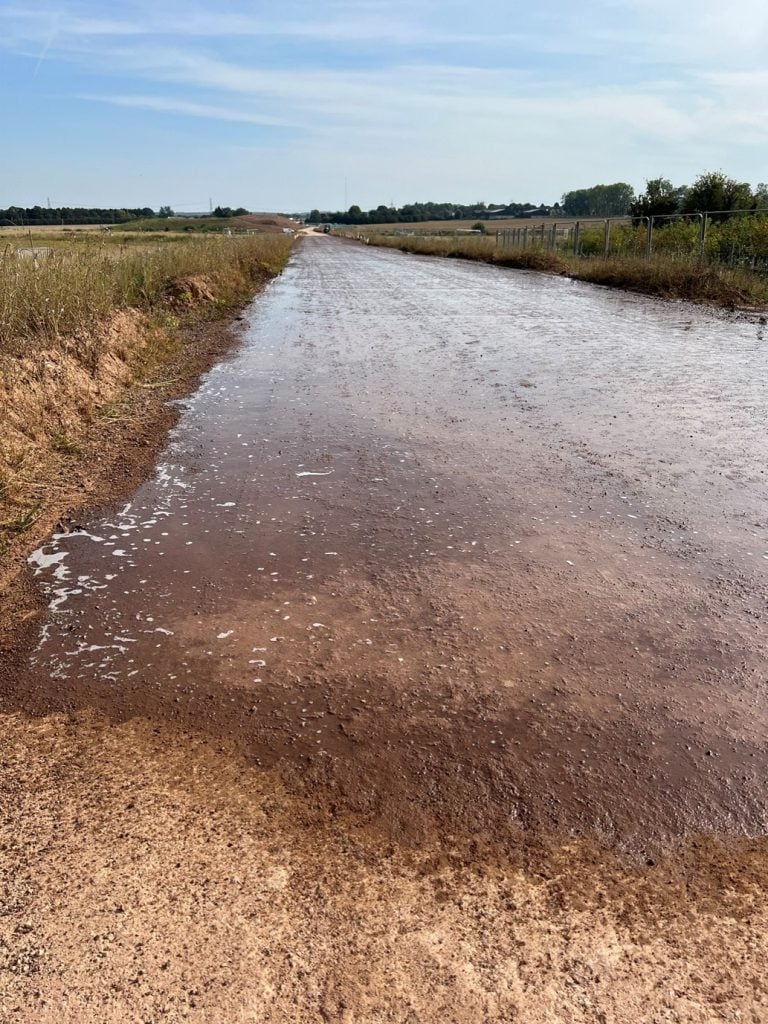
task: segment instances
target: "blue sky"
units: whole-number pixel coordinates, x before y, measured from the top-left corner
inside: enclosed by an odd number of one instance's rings
[[[624,179],[641,189],[646,178],[663,174],[682,184],[703,170],[718,169],[754,183],[768,179],[768,4],[763,0],[606,0],[518,2],[511,0],[293,0],[207,4],[131,0],[110,4],[93,0],[0,2],[0,86],[3,98],[0,204],[117,205],[204,209],[209,202],[275,210],[298,210],[421,200],[554,202],[567,189]]]

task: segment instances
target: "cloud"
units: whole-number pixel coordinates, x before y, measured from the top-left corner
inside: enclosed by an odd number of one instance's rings
[[[295,129],[303,126],[289,123],[283,119],[249,112],[245,110],[210,104],[197,103],[171,97],[139,95],[104,95],[82,94],[78,98],[84,100],[108,104],[125,108],[143,109],[206,119],[249,124],[265,127],[275,127]]]
[[[21,38],[36,41],[49,32],[51,21],[55,19],[62,42],[90,37],[144,37],[197,38],[207,40],[250,37],[277,38],[345,43],[362,42],[394,43],[406,45],[423,43],[424,35],[417,24],[382,14],[361,14],[360,9],[346,9],[341,16],[317,18],[316,11],[308,10],[304,16],[294,18],[254,16],[250,14],[224,11],[213,13],[209,10],[182,9],[174,10],[166,4],[163,9],[136,10],[133,17],[116,18],[84,14],[62,7],[37,10],[10,6],[0,10],[0,18]]]
[[[257,101],[263,106],[281,110],[291,123],[369,132],[373,129],[398,128],[404,138],[434,135],[436,129],[478,136],[478,130],[523,133],[532,125],[548,127],[549,135],[572,131],[574,124],[587,125],[590,137],[601,131],[631,130],[645,137],[684,140],[702,130],[695,111],[687,109],[684,96],[668,97],[666,89],[650,83],[643,88],[585,87],[542,76],[529,71],[465,66],[406,64],[377,69],[344,70],[330,69],[298,69],[289,71],[249,67],[181,50],[141,50],[117,55],[137,74],[149,80],[239,97],[241,102]]]

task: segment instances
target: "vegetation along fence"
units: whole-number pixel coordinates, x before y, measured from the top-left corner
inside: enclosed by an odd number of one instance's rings
[[[531,225],[517,226],[496,232],[496,245],[503,250],[539,248],[587,258],[642,257],[662,256],[688,262],[694,261],[720,264],[768,273],[768,213],[764,210],[732,210],[701,213],[660,215],[635,218],[609,218],[599,221],[544,221]]]

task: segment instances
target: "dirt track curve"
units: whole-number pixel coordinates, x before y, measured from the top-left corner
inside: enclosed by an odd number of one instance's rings
[[[768,352],[761,324],[540,275],[407,256],[311,237],[302,241],[288,269],[250,309],[244,344],[188,400],[154,475],[125,505],[58,533],[32,557],[51,609],[17,687],[6,779],[31,821],[49,823],[25,856],[30,895],[16,901],[42,935],[32,988],[15,973],[0,1019],[295,1021],[691,1021],[768,1019],[760,965],[765,954],[764,853],[768,719],[765,658],[768,533],[765,472]],[[103,877],[110,919],[92,927]],[[194,896],[203,877],[216,896]]]

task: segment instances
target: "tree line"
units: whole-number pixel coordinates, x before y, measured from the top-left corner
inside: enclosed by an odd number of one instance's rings
[[[135,220],[155,218],[171,218],[177,215],[170,206],[161,206],[157,213],[151,208],[122,208],[44,207],[37,205],[27,208],[12,206],[0,210],[0,226],[51,226],[97,224],[120,224]],[[225,218],[244,215],[250,212],[243,207],[235,208],[217,206],[211,214],[203,215],[207,217]]]
[[[37,206],[27,208],[12,206],[0,210],[0,226],[38,226],[124,223],[131,220],[157,216],[151,208],[119,209],[86,208],[78,207],[63,207],[53,208]]]
[[[768,185],[762,182],[753,188],[748,182],[740,182],[718,171],[700,174],[692,184],[675,186],[668,178],[661,177],[648,180],[644,192],[635,195],[630,184],[621,182],[568,192],[562,198],[562,209],[567,216],[590,217],[630,216],[636,219],[647,217],[673,217],[707,212],[716,215],[736,210],[753,211],[768,209]]]
[[[307,223],[368,224],[395,223],[412,223],[458,219],[479,218],[493,210],[503,209],[506,216],[515,217],[537,208],[534,203],[488,204],[482,202],[467,204],[424,202],[406,204],[400,207],[382,205],[365,212],[357,205],[353,205],[346,211],[321,211],[314,208],[307,218]]]
[[[700,174],[692,184],[675,186],[665,176],[648,180],[644,191],[636,195],[632,186],[624,181],[568,191],[553,207],[543,207],[553,216],[582,217],[642,217],[729,211],[768,209],[768,184],[762,183],[753,188],[749,183],[740,182],[719,171]],[[355,204],[345,211],[321,211],[313,208],[307,219],[308,223],[366,224],[399,223],[467,219],[486,219],[491,212],[511,218],[522,216],[543,208],[530,203],[488,204],[484,203],[466,204],[427,202],[406,204],[400,207],[381,205],[365,212]]]
[[[738,210],[754,211],[768,209],[768,184],[760,183],[753,188],[748,182],[740,182],[720,172],[711,172],[700,175],[691,186],[674,186],[670,180],[663,177],[647,180],[645,191],[634,198],[627,211],[634,217],[667,216],[708,212],[715,214]]]

